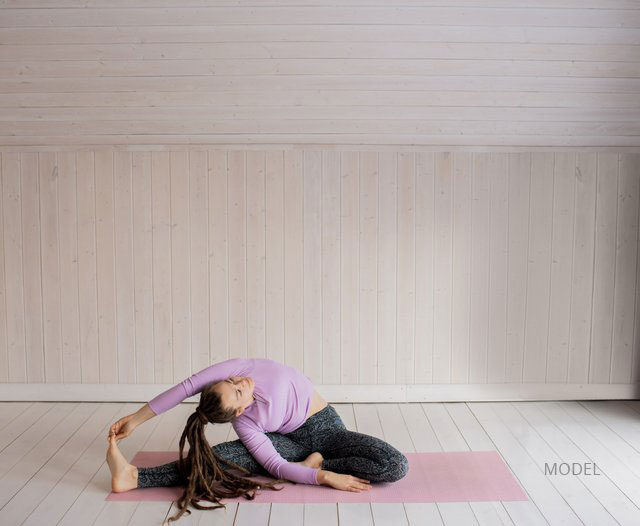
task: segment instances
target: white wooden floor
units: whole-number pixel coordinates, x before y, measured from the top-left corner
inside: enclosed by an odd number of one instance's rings
[[[183,516],[177,524],[323,526],[344,525],[398,526],[407,525],[580,525],[640,525],[640,401],[599,401],[587,402],[414,403],[404,404],[333,404],[349,428],[384,439],[403,452],[426,451],[498,450],[529,495],[529,502],[322,504],[227,504],[227,511],[194,512],[189,516]],[[119,417],[137,410],[139,403],[36,403],[0,402],[0,525],[21,525],[159,525],[176,511],[169,502],[104,502],[110,487],[109,471],[105,461],[107,427]],[[183,404],[143,424],[128,438],[118,443],[128,459],[138,450],[176,450],[185,418],[196,406]],[[544,475],[544,465],[556,462],[595,463],[598,475]],[[207,426],[211,444],[237,438],[230,424]]]

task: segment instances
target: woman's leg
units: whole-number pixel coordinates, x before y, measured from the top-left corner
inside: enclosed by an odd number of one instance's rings
[[[245,468],[253,475],[272,476],[255,459],[241,441],[239,439],[212,445],[212,450],[218,457]],[[186,485],[186,480],[182,479],[178,467],[178,460],[165,464],[147,468],[138,468],[138,488],[166,486]],[[285,460],[292,462],[301,462],[312,452],[303,444],[299,443],[288,436],[273,432],[267,432],[266,434],[273,444],[276,450]],[[222,469],[231,469],[225,464],[221,464]]]
[[[385,441],[369,435],[348,430],[333,407],[327,406],[326,408],[312,416],[308,423],[310,432],[312,436],[312,449],[321,453],[324,458],[321,468],[338,473],[350,474],[374,482],[394,482],[404,477],[408,471],[408,461],[405,455]]]

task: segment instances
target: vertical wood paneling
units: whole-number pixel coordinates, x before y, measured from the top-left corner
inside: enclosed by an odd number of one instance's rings
[[[509,180],[508,184],[509,198],[508,269],[508,281],[507,286],[508,294],[506,346],[507,350],[506,363],[506,382],[521,382],[523,378],[523,370],[525,341],[527,279],[529,232],[530,190],[531,172],[531,154],[526,153],[509,154]]]
[[[359,301],[358,297],[359,287],[358,278],[359,256],[359,160],[358,152],[344,151],[342,155],[341,163],[340,210],[340,278],[340,341],[341,383],[348,384],[355,384],[359,382],[359,348],[358,335]]]
[[[474,155],[473,162],[471,213],[472,219],[471,242],[470,316],[469,323],[470,350],[469,355],[469,375],[468,382],[473,383],[487,383],[488,347],[489,294],[490,220],[489,171],[490,152]],[[454,158],[455,164],[459,163],[460,158],[469,154],[456,154]]]
[[[23,250],[22,225],[20,208],[21,204],[21,192],[20,188],[21,174],[20,153],[5,153],[2,157],[2,201],[3,227],[1,233],[3,237],[3,282],[3,288],[6,293],[2,296],[3,304],[2,309],[6,313],[3,319],[3,332],[6,338],[2,342],[2,375],[4,381],[21,382],[27,381],[27,369],[25,345],[25,319],[23,281],[23,263],[22,258]]]
[[[429,383],[433,382],[434,321],[435,297],[434,293],[435,231],[435,155],[431,153],[425,153],[419,152],[417,156],[416,195],[416,306],[415,365],[415,383]]]
[[[341,222],[341,151],[326,151],[323,155],[322,196],[322,256],[322,336],[323,370],[322,379],[323,383],[341,384],[341,379],[341,298],[340,294],[341,280],[340,272],[341,262],[340,228]]]
[[[135,383],[137,377],[135,353],[135,288],[133,258],[132,181],[132,163],[131,152],[116,151],[114,158],[114,215],[115,249],[117,349],[118,375],[120,383]]]
[[[551,263],[551,282],[548,312],[549,324],[549,334],[546,352],[546,382],[561,383],[566,382],[568,367],[568,345],[569,341],[571,280],[573,247],[572,241],[574,233],[575,153],[554,153],[552,232]]]
[[[376,384],[395,384],[396,368],[396,310],[394,306],[396,301],[397,267],[396,251],[397,247],[397,153],[379,152],[378,221],[378,292],[377,361],[378,367]]]
[[[247,258],[246,241],[246,167],[245,151],[229,151],[227,155],[228,163],[228,238],[229,242],[228,259],[228,272],[229,286],[228,290],[229,316],[229,356],[234,357],[248,357],[247,342],[247,307],[246,303],[247,285],[247,271],[246,262]]]
[[[92,151],[2,154],[0,166],[3,298],[4,350],[0,347],[0,382],[173,383],[215,362],[238,356],[271,358],[299,368],[317,384],[396,384],[538,382],[559,383],[632,383],[637,377],[640,190],[640,154],[391,152],[296,150],[283,152],[192,150],[165,152]]]
[[[304,373],[316,384],[322,383],[322,350],[323,346],[322,333],[322,171],[322,152],[315,150],[304,151],[304,187],[303,191],[304,237],[304,332]]]
[[[60,275],[59,252],[58,213],[58,190],[57,186],[58,172],[55,152],[40,152],[39,158],[40,209],[41,225],[42,265],[42,289],[44,324],[44,338],[45,378],[47,382],[58,383],[63,382],[60,299]],[[109,246],[108,258],[112,258],[113,252],[113,246]],[[117,381],[117,376],[113,376],[113,381]]]
[[[618,199],[618,154],[603,153],[598,155],[595,248],[595,261],[593,287],[593,303],[589,379],[590,383],[609,383],[611,367],[611,338],[613,327],[613,316],[615,281],[616,241],[616,222]]]
[[[171,304],[173,363],[173,381],[180,381],[188,376],[192,368],[191,364],[190,297],[189,202],[189,160],[187,151],[170,151],[170,225],[169,232],[171,248],[170,256],[171,280]]]
[[[415,176],[416,172],[415,153],[411,152],[403,152],[398,154],[397,188],[398,208],[397,286],[397,336],[396,383],[405,384],[414,384],[415,344]]]
[[[229,336],[229,293],[228,228],[227,187],[228,173],[226,152],[216,151],[208,151],[208,176],[209,192],[208,196],[209,214],[209,271],[210,287],[209,292],[210,314],[210,358],[212,364],[234,356],[241,356],[238,350],[230,349]]]
[[[284,218],[285,214],[284,187],[284,152],[267,151],[265,155],[265,213],[266,227],[265,265],[266,284],[265,289],[266,357],[284,363],[285,351],[285,304],[284,289],[285,285],[284,266]]]
[[[632,342],[632,352],[631,381],[636,384],[640,375],[639,369],[640,365],[640,361],[638,358],[638,350],[640,347],[640,272],[640,218],[639,216],[638,249],[636,256],[636,282],[634,306],[634,318]],[[621,157],[629,157],[628,162],[632,162],[636,165],[635,173],[640,172],[640,154],[632,154],[626,155],[621,154]]]
[[[58,170],[59,210],[59,226],[60,240],[59,253],[61,270],[60,274],[62,341],[63,381],[73,383],[81,382],[81,363],[79,333],[78,273],[77,220],[76,175],[76,152],[58,152],[57,156]],[[134,346],[132,341],[129,351],[133,357]],[[134,383],[135,377],[130,377],[130,382]]]
[[[469,382],[470,334],[470,304],[471,300],[470,287],[472,272],[471,252],[472,248],[472,207],[468,205],[474,202],[472,198],[473,184],[474,154],[456,156],[454,170],[452,196],[453,201],[452,210],[452,319],[451,364],[451,383],[465,383]]]
[[[640,166],[637,162],[637,156],[618,155],[618,192],[616,234],[616,258],[614,291],[613,324],[611,351],[611,362],[610,383],[631,383],[631,369],[632,365],[634,314],[636,287],[636,274],[638,243],[638,199]]]
[[[376,152],[360,152],[359,188],[360,186],[359,213],[360,234],[359,241],[359,267],[358,271],[359,279],[359,360],[360,384],[375,384],[377,373],[377,340],[376,336],[377,316],[377,281],[378,263],[377,259],[378,237],[377,231],[378,215],[378,161]]]
[[[198,371],[211,365],[209,353],[209,288],[210,284],[208,273],[208,242],[207,155],[207,151],[190,151],[189,156],[189,222],[190,284],[190,316],[189,321],[191,336],[191,363],[192,371]]]
[[[94,151],[77,152],[76,158],[77,174],[77,199],[78,271],[78,291],[81,371],[83,383],[100,383],[100,377],[99,338],[98,334],[97,261],[97,245],[95,159]],[[137,356],[144,356],[144,347],[139,345],[136,349]],[[140,210],[137,205],[133,210]]]
[[[154,365],[153,296],[153,251],[152,246],[153,234],[152,227],[151,152],[132,152],[132,190],[133,213],[132,217],[133,243],[133,274],[135,311],[135,339],[136,383],[151,383],[155,382]]]
[[[304,260],[303,250],[304,236],[303,215],[303,182],[304,152],[300,150],[285,151],[284,162],[284,304],[285,309],[284,314],[284,363],[303,371],[303,318],[304,314],[303,291],[304,282],[303,269]]]
[[[594,265],[595,221],[596,211],[596,181],[597,153],[578,153],[576,157],[575,180],[575,216],[574,225],[572,281],[570,315],[570,333],[567,383],[585,383],[589,381],[589,353],[591,336]]]
[[[117,348],[117,341],[115,313],[116,305],[115,291],[114,250],[114,223],[113,174],[114,166],[113,151],[96,151],[95,156],[95,182],[96,217],[97,267],[96,272],[97,276],[98,322],[100,377],[100,383],[117,383],[118,379]]]
[[[8,322],[7,317],[8,313],[6,300],[5,269],[4,256],[5,252],[4,231],[4,215],[5,211],[4,198],[5,195],[3,179],[3,169],[6,156],[11,154],[4,153],[4,158],[0,154],[0,253],[4,257],[0,257],[0,356],[0,382],[8,382],[9,378],[8,371]],[[19,157],[20,153],[16,153],[15,156]],[[25,378],[26,376],[26,365],[25,367]]]
[[[247,239],[246,243],[247,289],[247,333],[248,356],[253,357],[265,357],[265,264],[264,260],[265,248],[265,215],[264,206],[265,184],[265,152],[247,151],[246,156],[246,224]]]
[[[551,252],[553,181],[553,173],[554,153],[533,153],[531,161],[531,181],[529,223],[529,234],[527,276],[525,341],[523,382],[544,382],[546,374],[546,352],[548,344]]]
[[[434,228],[434,284],[433,293],[434,297],[433,372],[433,383],[451,383],[451,333],[452,321],[451,317],[452,293],[451,283],[452,279],[452,180],[454,156],[451,152],[436,153],[435,159],[434,206],[435,219]]]
[[[506,381],[506,334],[508,291],[508,206],[509,160],[507,155],[491,153],[489,157],[488,169],[490,202],[489,235],[489,273],[488,332],[487,383],[502,383]]]
[[[153,265],[152,269],[153,281],[153,333],[155,381],[159,383],[170,383],[174,381],[173,368],[173,353],[174,349],[172,335],[171,286],[171,235],[170,228],[171,220],[170,197],[170,152],[153,151],[152,156],[152,182],[151,186],[152,200],[152,229]]]

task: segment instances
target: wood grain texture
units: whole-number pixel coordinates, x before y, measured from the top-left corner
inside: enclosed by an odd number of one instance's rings
[[[5,310],[1,310],[6,344],[0,364],[5,383],[171,384],[215,362],[232,357],[267,357],[301,369],[316,385],[375,385],[484,384],[629,385],[638,378],[638,244],[640,154],[448,152],[222,151],[205,150],[129,152],[118,150],[2,154]]]

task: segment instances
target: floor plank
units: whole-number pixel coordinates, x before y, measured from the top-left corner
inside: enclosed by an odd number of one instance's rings
[[[2,402],[0,405],[0,429],[2,429],[30,407],[36,403],[34,402]]]
[[[582,525],[583,523],[567,503],[563,497],[538,468],[533,460],[495,413],[490,403],[469,403],[468,405],[499,450],[505,461],[519,480],[521,484],[544,517],[550,525],[561,524]]]
[[[121,405],[117,404],[84,404],[90,412],[90,416],[57,451],[51,458],[42,465],[34,475],[12,498],[0,511],[0,524],[21,524],[33,510],[33,503],[41,502],[99,434],[101,435]]]
[[[633,472],[628,465],[621,461],[610,444],[607,444],[605,438],[608,434],[603,435],[599,426],[593,426],[593,419],[584,417],[584,413],[565,404],[554,402],[535,402],[534,404],[558,426],[583,452],[593,462],[597,465],[598,470],[604,473],[636,506],[640,508],[640,480]],[[598,436],[606,442],[598,440]]]
[[[31,452],[36,445],[42,442],[55,427],[71,413],[81,405],[77,403],[70,404],[57,404],[43,415],[23,432],[19,437],[17,437],[0,452],[0,478],[4,477],[27,453]],[[6,502],[3,497],[2,489],[0,489],[0,507]]]
[[[564,462],[571,464],[576,463],[583,465],[592,461],[563,431],[534,404],[530,402],[517,402],[512,405],[542,437]],[[619,524],[627,526],[640,524],[640,509],[604,474],[602,475],[586,475],[579,477],[589,490],[603,505]]]
[[[510,403],[490,403],[491,407],[503,423],[526,451],[544,476],[545,472],[545,465],[560,464],[563,460],[544,440],[540,435],[521,415]],[[547,476],[546,477],[556,489],[584,524],[588,526],[615,526],[619,524],[601,503],[589,490],[580,478],[572,476]]]
[[[7,447],[18,437],[24,432],[39,421],[47,412],[54,408],[56,404],[49,402],[39,402],[32,405],[11,421],[11,425],[6,426],[0,430],[0,451],[2,451]]]

